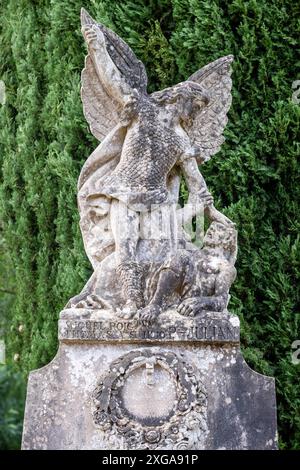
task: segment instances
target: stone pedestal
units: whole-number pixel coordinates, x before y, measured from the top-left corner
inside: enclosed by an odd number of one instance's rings
[[[172,311],[163,314],[151,326],[136,320],[119,320],[109,312],[80,309],[63,310],[59,324],[60,346],[57,355],[50,364],[31,373],[29,378],[23,437],[23,449],[263,449],[276,449],[276,408],[274,379],[259,374],[250,369],[241,356],[239,341],[239,322],[236,316],[211,312],[192,318],[185,318]]]

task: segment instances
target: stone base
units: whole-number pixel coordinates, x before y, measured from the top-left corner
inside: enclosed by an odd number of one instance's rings
[[[23,449],[247,449],[276,449],[276,405],[274,379],[256,373],[247,366],[240,352],[238,338],[238,318],[228,314],[222,315],[210,312],[194,319],[185,319],[174,312],[169,312],[158,322],[150,326],[135,324],[135,320],[117,321],[104,312],[66,310],[62,313],[59,327],[60,345],[58,353],[50,364],[31,373],[29,378],[23,437]]]

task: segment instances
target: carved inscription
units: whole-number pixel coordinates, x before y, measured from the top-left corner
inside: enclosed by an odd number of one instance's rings
[[[150,342],[159,341],[210,342],[215,342],[219,343],[228,342],[239,342],[239,327],[232,325],[231,321],[220,319],[202,319],[195,319],[192,324],[186,324],[176,321],[174,325],[160,325],[154,322],[145,322],[138,320],[95,321],[87,320],[60,320],[59,325],[59,337],[62,340],[79,341],[114,341],[118,340],[129,341],[145,341]]]

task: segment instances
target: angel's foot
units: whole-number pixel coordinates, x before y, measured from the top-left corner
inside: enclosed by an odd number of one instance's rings
[[[151,304],[141,310],[139,314],[139,318],[142,320],[148,321],[152,321],[156,319],[157,317],[161,312],[161,308],[159,305],[155,304]]]
[[[83,296],[77,296],[70,300],[68,305],[72,308],[81,308],[96,309],[100,309],[102,308],[102,304],[101,300],[97,295],[93,294],[89,295],[88,295],[84,298],[81,297]]]
[[[128,300],[125,305],[119,313],[118,315],[120,318],[129,319],[133,318],[137,313],[138,311],[138,307],[136,302],[132,300]]]
[[[190,298],[183,300],[179,306],[178,306],[177,310],[181,315],[189,317],[193,317],[198,313],[200,305],[200,300],[196,298]]]

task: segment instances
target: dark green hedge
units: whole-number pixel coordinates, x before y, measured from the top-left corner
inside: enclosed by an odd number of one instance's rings
[[[19,449],[21,444],[22,425],[23,417],[25,393],[25,385],[21,372],[14,372],[11,367],[0,364],[0,433],[0,450]]]
[[[57,346],[57,320],[59,312],[69,298],[80,290],[89,276],[91,269],[84,252],[78,224],[76,204],[76,182],[81,166],[96,144],[83,117],[80,99],[80,72],[84,62],[85,48],[80,32],[79,11],[82,6],[126,40],[146,66],[150,82],[149,91],[156,90],[183,80],[206,63],[226,54],[235,54],[233,103],[226,132],[227,140],[220,153],[203,167],[203,172],[220,208],[236,222],[239,233],[238,277],[232,291],[231,310],[240,316],[242,323],[242,339],[245,358],[256,371],[276,377],[281,447],[300,448],[300,427],[299,366],[291,363],[291,343],[300,337],[299,325],[300,223],[299,209],[300,193],[296,138],[299,124],[300,106],[292,102],[292,84],[297,78],[296,46],[299,35],[297,2],[293,0],[210,0],[88,1],[78,0],[0,0],[1,29],[0,38],[0,77],[7,87],[7,103],[0,107],[0,144],[1,174],[0,195],[1,231],[15,267],[15,302],[9,313],[10,327],[7,331],[8,357],[19,354],[19,367],[26,371],[44,365],[54,356]]]

